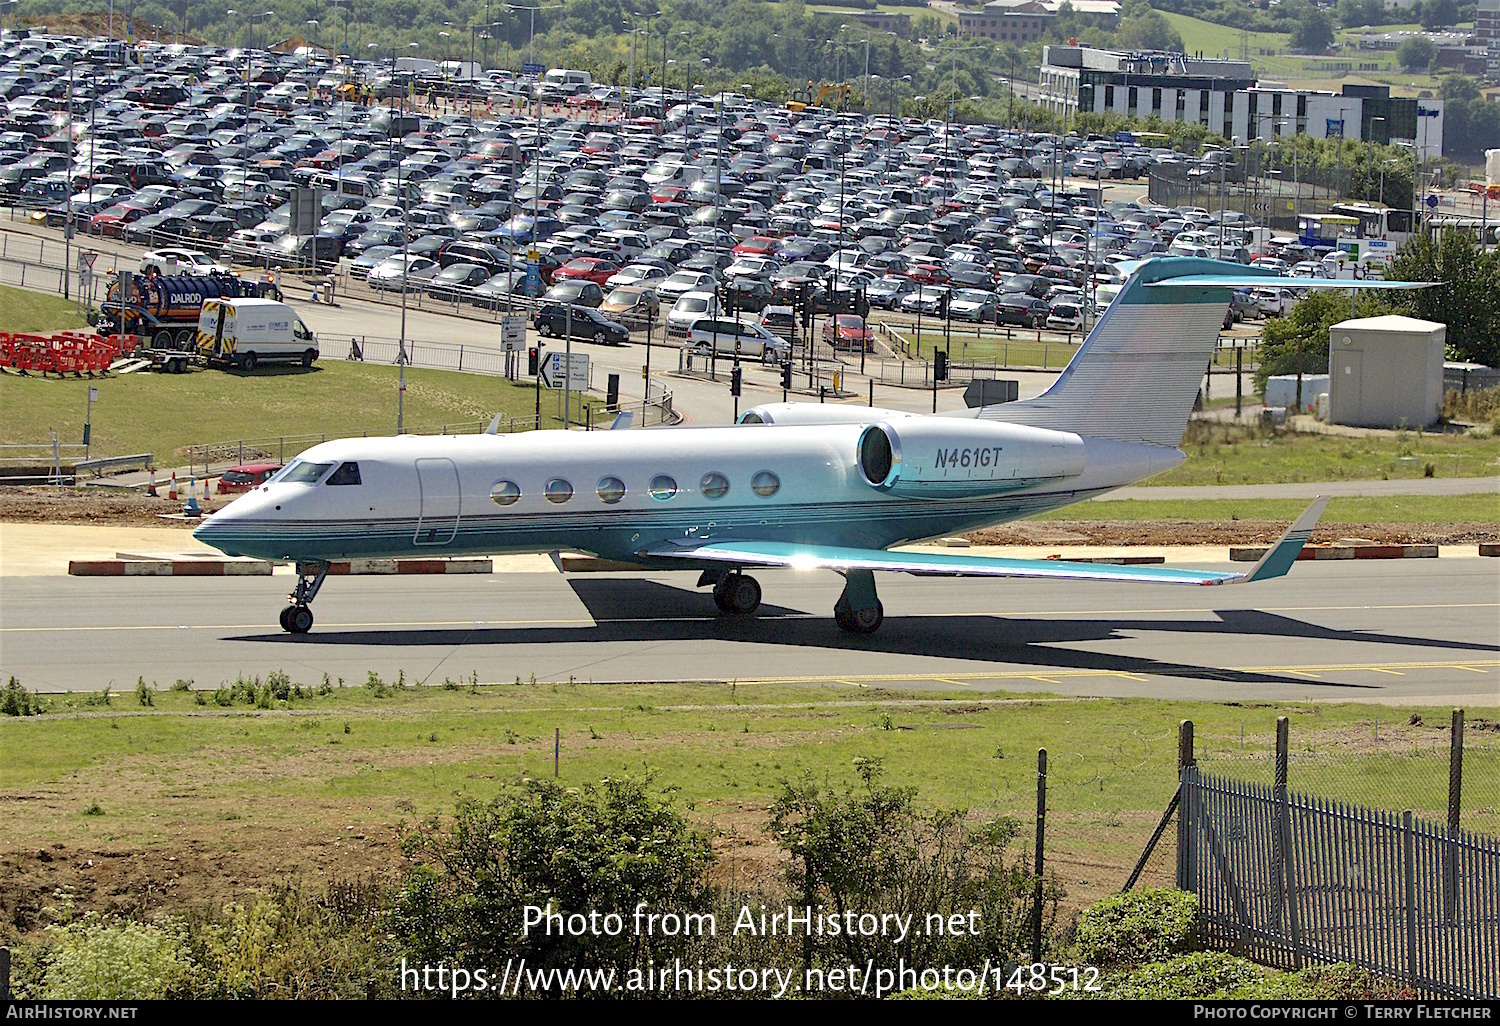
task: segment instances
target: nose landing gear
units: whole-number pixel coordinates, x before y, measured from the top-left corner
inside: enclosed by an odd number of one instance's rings
[[[292,604],[282,610],[279,617],[282,629],[293,634],[306,634],[315,622],[310,606],[326,577],[330,565],[326,563],[297,563],[298,582],[293,593],[289,594],[288,599]]]

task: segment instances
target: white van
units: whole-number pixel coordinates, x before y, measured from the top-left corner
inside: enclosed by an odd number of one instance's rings
[[[200,355],[210,364],[233,366],[250,371],[261,361],[298,362],[309,368],[319,355],[317,338],[300,319],[290,305],[273,300],[254,298],[214,299],[204,301],[198,327],[198,347]]]
[[[593,85],[591,75],[587,71],[564,69],[550,69],[544,74],[540,84],[544,86],[552,86],[558,88],[568,95],[574,95],[579,92],[586,92],[591,89]]]

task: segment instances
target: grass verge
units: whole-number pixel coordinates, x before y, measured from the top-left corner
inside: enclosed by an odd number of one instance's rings
[[[1389,432],[1355,437],[1267,430],[1256,424],[1227,424],[1192,420],[1180,446],[1188,458],[1183,465],[1150,481],[1148,485],[1221,485],[1356,480],[1474,477],[1500,474],[1500,438],[1489,431],[1458,433]]]
[[[47,428],[57,428],[64,441],[82,440],[86,387],[96,385],[101,396],[92,411],[92,444],[96,454],[154,453],[160,458],[190,444],[282,436],[326,434],[330,437],[395,433],[398,375],[396,367],[328,360],[307,371],[300,367],[262,367],[251,373],[207,369],[182,375],[139,373],[85,383],[74,379],[0,376],[0,442],[33,443],[47,440]],[[536,400],[534,388],[495,376],[407,368],[404,419],[408,431],[438,431],[445,425],[471,424],[501,413],[531,422]],[[557,394],[544,393],[540,399],[544,427],[560,425]]]
[[[922,803],[1024,819],[1034,804],[1036,749],[1050,751],[1048,856],[1066,879],[1072,902],[1086,903],[1119,887],[1175,787],[1177,721],[1194,720],[1201,764],[1208,770],[1269,783],[1276,716],[1292,718],[1292,787],[1343,800],[1440,816],[1447,804],[1447,709],[1336,704],[1077,700],[997,694],[909,694],[842,687],[526,684],[408,688],[375,679],[358,686],[294,684],[281,674],[203,694],[142,687],[113,694],[107,707],[97,695],[52,696],[43,715],[1,720],[0,831],[19,852],[57,844],[89,850],[235,852],[233,882],[279,875],[292,865],[347,872],[404,818],[449,810],[456,795],[487,797],[508,782],[553,774],[554,737],[560,737],[559,778],[569,787],[616,775],[649,776],[696,807],[694,815],[728,838],[747,872],[765,870],[764,812],[783,782],[809,776],[832,787],[856,782],[862,759],[880,759],[887,784],[915,787]],[[1464,772],[1464,826],[1493,833],[1500,825],[1500,710],[1470,709]]]
[[[80,314],[74,301],[38,292],[0,285],[0,332],[42,332],[70,328],[87,328],[87,318]]]

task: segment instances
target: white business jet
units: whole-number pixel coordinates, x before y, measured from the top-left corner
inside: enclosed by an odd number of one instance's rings
[[[843,574],[846,586],[833,611],[838,625],[851,633],[872,634],[884,619],[873,572],[1210,585],[1248,583],[1285,575],[1327,504],[1320,497],[1247,573],[889,551],[892,546],[1013,521],[1076,503],[1170,470],[1186,458],[1178,447],[1234,288],[1278,278],[1275,272],[1199,258],[1157,258],[1139,264],[1058,380],[1038,398],[943,415],[921,416],[877,408],[813,404],[773,404],[749,410],[735,426],[655,430],[355,438],[314,445],[261,487],[204,521],[194,536],[228,553],[297,563],[298,584],[280,618],[283,629],[300,635],[312,627],[311,605],[333,560],[577,550],[647,569],[693,569],[726,614],[750,615],[760,605],[761,587],[745,570],[757,567],[828,569]],[[1319,287],[1414,288],[1421,283],[1329,281]]]

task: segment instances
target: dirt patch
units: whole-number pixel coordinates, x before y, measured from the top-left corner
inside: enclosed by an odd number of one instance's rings
[[[965,536],[976,545],[1058,545],[1165,546],[1270,544],[1287,529],[1284,521],[1235,520],[1229,521],[1049,521],[1041,523],[1017,523],[975,532]],[[1320,524],[1310,538],[1313,544],[1333,544],[1350,537],[1379,544],[1466,544],[1500,540],[1500,524],[1467,522],[1447,524]]]
[[[22,523],[44,523],[178,527],[188,530],[197,525],[190,521],[160,519],[161,515],[180,512],[184,500],[169,501],[165,484],[159,484],[157,497],[131,491],[95,488],[73,489],[38,487],[0,487],[0,520]],[[214,496],[205,501],[200,498],[200,506],[209,512],[217,511],[236,496]]]

